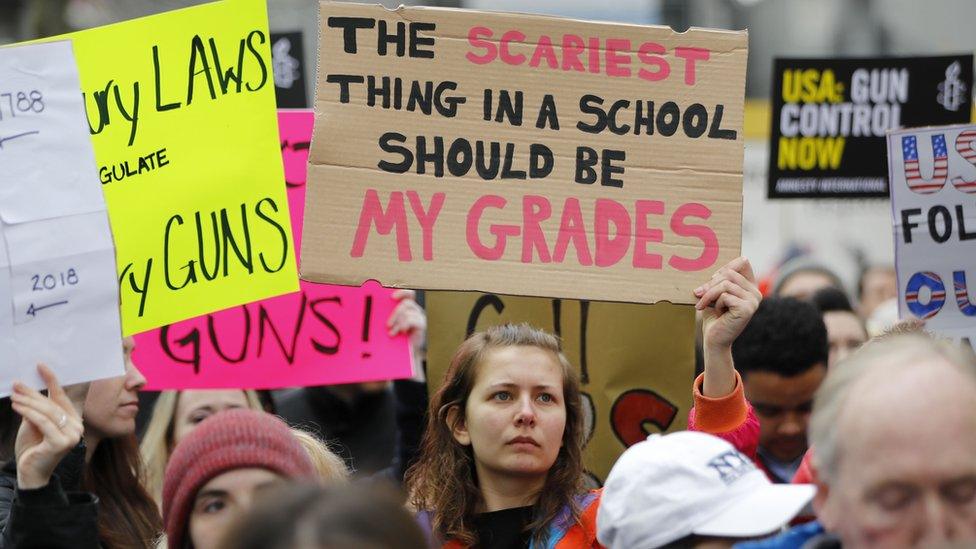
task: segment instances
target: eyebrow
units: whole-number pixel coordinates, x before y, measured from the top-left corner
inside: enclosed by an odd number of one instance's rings
[[[202,499],[209,497],[224,497],[228,495],[228,493],[226,490],[218,489],[208,489],[204,490],[201,490],[197,495],[194,501],[194,504]]]
[[[521,387],[517,384],[512,382],[498,382],[498,383],[489,384],[489,388],[517,388]],[[546,384],[540,384],[532,387],[533,389],[538,390],[553,390],[554,386]]]

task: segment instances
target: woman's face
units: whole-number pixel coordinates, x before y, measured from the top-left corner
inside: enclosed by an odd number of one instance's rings
[[[833,367],[836,363],[845,358],[855,351],[867,341],[868,336],[862,322],[854,313],[846,311],[832,311],[824,313],[823,318],[828,333],[829,351],[828,366]]]
[[[200,423],[205,419],[221,411],[232,409],[249,407],[245,393],[240,390],[184,390],[179,394],[174,414],[173,437],[171,443],[173,448]]]
[[[475,382],[466,405],[464,418],[454,430],[454,437],[460,444],[472,446],[479,481],[491,477],[545,477],[558,456],[566,425],[566,408],[564,398],[562,368],[555,354],[539,348],[528,346],[510,346],[489,350],[476,368]]]
[[[99,380],[91,382],[84,406],[84,421],[86,432],[86,438],[102,439],[123,437],[135,433],[135,419],[139,409],[138,392],[145,384],[146,380],[131,361],[131,355],[135,345],[131,336],[123,340],[125,367],[125,375]]]
[[[193,549],[209,549],[218,547],[225,533],[227,526],[236,518],[251,508],[256,492],[281,479],[280,475],[266,469],[253,467],[227,471],[211,479],[197,492],[189,518],[189,531]]]

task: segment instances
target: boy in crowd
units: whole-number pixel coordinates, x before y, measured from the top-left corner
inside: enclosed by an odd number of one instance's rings
[[[807,449],[807,425],[815,393],[827,373],[828,349],[826,328],[819,312],[812,304],[792,298],[770,298],[763,301],[749,324],[733,345],[732,350],[734,362],[743,379],[746,398],[754,408],[760,424],[758,463],[775,483],[787,483],[791,481]]]

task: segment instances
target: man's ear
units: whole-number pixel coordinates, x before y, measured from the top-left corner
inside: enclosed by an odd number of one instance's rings
[[[815,513],[818,519],[828,532],[833,529],[834,523],[832,509],[827,504],[829,493],[829,486],[821,480],[815,480],[817,491],[812,502]]]
[[[449,429],[450,429],[455,440],[462,445],[467,446],[471,444],[470,436],[466,427],[465,419],[460,412],[460,407],[455,404],[448,409],[445,415],[445,420]]]

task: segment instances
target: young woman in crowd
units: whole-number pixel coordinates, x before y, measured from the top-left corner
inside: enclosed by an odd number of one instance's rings
[[[231,522],[250,508],[256,493],[263,488],[280,480],[313,480],[319,476],[308,453],[289,428],[280,418],[264,412],[246,409],[235,409],[221,412],[203,422],[177,445],[166,469],[163,491],[163,517],[168,548],[173,549],[209,549],[217,547]]]
[[[505,325],[472,335],[459,348],[452,359],[443,384],[432,399],[420,459],[408,472],[406,480],[411,503],[420,513],[418,518],[442,547],[523,548],[598,547],[595,522],[600,496],[598,491],[581,492],[583,435],[579,379],[567,360],[556,337],[525,325]],[[708,423],[725,430],[741,429],[747,419],[747,408],[731,358],[731,343],[752,317],[760,299],[748,261],[741,257],[716,272],[710,281],[696,289],[697,307],[704,314],[705,373],[696,385],[699,424]]]
[[[152,415],[140,444],[140,448],[146,467],[146,487],[157,502],[161,502],[164,473],[171,454],[176,445],[205,419],[223,410],[241,408],[247,408],[259,411],[263,409],[259,397],[254,391],[234,390],[185,390],[183,391],[166,391],[160,394],[153,408]]]
[[[257,392],[249,390],[185,390],[163,392],[156,401],[151,418],[140,446],[147,473],[146,487],[160,506],[162,501],[162,488],[166,466],[175,447],[204,420],[221,411],[245,408],[258,411],[264,411]],[[293,433],[311,457],[321,478],[325,480],[342,480],[348,477],[349,472],[344,463],[325,443],[313,435],[300,429],[293,429]]]
[[[39,371],[48,388],[48,396],[20,383],[15,383],[11,397],[13,409],[23,418],[16,440],[16,460],[9,462],[0,473],[0,544],[4,547],[77,547],[142,548],[150,545],[160,532],[161,524],[157,507],[142,484],[143,470],[135,435],[135,417],[138,410],[137,392],[146,381],[129,359],[135,343],[128,337],[124,343],[126,374],[63,390],[49,369],[39,365]]]

